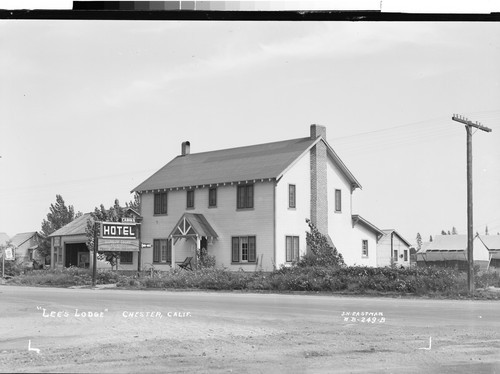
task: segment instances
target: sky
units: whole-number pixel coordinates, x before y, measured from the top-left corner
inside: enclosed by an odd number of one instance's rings
[[[412,244],[419,232],[425,242],[430,236],[455,227],[459,234],[466,234],[466,133],[463,125],[450,119],[455,112],[494,130],[490,133],[478,131],[473,135],[474,232],[496,234],[500,229],[500,24],[481,22],[280,22],[94,21],[0,20],[0,231],[12,236],[19,232],[38,231],[58,193],[77,211],[88,212],[101,204],[110,207],[116,198],[123,204],[133,198],[130,191],[181,152],[181,141],[190,140],[193,153],[309,136],[309,126],[314,123],[327,127],[327,140],[363,187],[353,193],[353,214],[359,214],[381,229],[395,229]]]

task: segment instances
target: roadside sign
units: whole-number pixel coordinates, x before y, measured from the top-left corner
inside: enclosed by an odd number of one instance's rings
[[[5,260],[12,260],[16,259],[14,257],[13,249],[12,247],[8,247],[7,249],[6,247],[4,251],[5,255]]]
[[[139,239],[99,239],[98,244],[98,252],[134,252],[139,251]]]
[[[137,239],[137,227],[135,223],[111,222],[101,222],[100,234],[99,238],[118,239]]]
[[[152,247],[151,243],[142,243],[141,246],[141,248],[150,248]]]

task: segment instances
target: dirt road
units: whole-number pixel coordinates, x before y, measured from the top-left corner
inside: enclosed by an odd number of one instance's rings
[[[347,297],[316,295],[286,295],[231,293],[108,290],[39,288],[2,286],[0,290],[0,372],[91,372],[260,373],[461,373],[500,373],[500,303],[492,301],[464,301]]]

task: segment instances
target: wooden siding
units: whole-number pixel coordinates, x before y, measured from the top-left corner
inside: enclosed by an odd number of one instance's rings
[[[391,266],[391,259],[393,255],[393,251],[396,250],[398,251],[398,260],[393,262],[397,266],[410,267],[410,251],[408,246],[394,233],[392,243],[392,250],[391,247],[391,233],[383,236],[379,241],[377,247],[377,266]],[[404,261],[404,251],[407,250],[408,255],[407,257],[407,261]],[[403,258],[399,257],[403,254]]]
[[[250,271],[256,269],[256,264],[231,264],[231,236],[255,235],[258,262],[262,261],[263,270],[272,270],[274,258],[273,207],[274,182],[256,182],[254,186],[254,208],[238,210],[236,209],[237,185],[218,186],[217,191],[217,207],[208,207],[209,186],[195,190],[195,207],[186,209],[186,190],[176,190],[168,192],[168,213],[164,215],[153,215],[154,193],[143,193],[141,212],[143,219],[141,233],[143,242],[153,243],[153,239],[167,238],[181,217],[185,212],[203,214],[207,220],[219,236],[213,243],[208,245],[208,254],[216,256],[216,265],[234,270],[241,268]],[[175,244],[175,262],[182,262],[185,257],[194,255],[191,241],[187,243],[183,238]],[[142,264],[153,264],[153,248],[144,248],[142,252]],[[170,265],[154,263],[155,268],[162,270],[170,269]]]

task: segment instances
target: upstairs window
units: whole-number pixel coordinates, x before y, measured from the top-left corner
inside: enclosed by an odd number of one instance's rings
[[[404,260],[405,262],[408,261],[408,250],[405,249],[404,252]]]
[[[208,206],[211,207],[216,207],[217,205],[217,188],[210,188],[209,191],[209,202]]]
[[[368,257],[368,240],[362,240],[362,257]]]
[[[289,184],[289,208],[296,208],[296,186],[293,184]]]
[[[167,192],[162,192],[164,193],[155,193],[154,196],[154,214],[167,214]]]
[[[186,207],[189,208],[194,208],[194,190],[188,190],[187,192],[187,196]]]
[[[253,199],[254,201],[253,194],[254,196],[253,189],[253,184],[251,185],[241,185],[237,187],[237,209],[253,208]]]
[[[342,206],[341,191],[340,189],[336,189],[335,192],[335,212],[341,212],[342,210]]]

